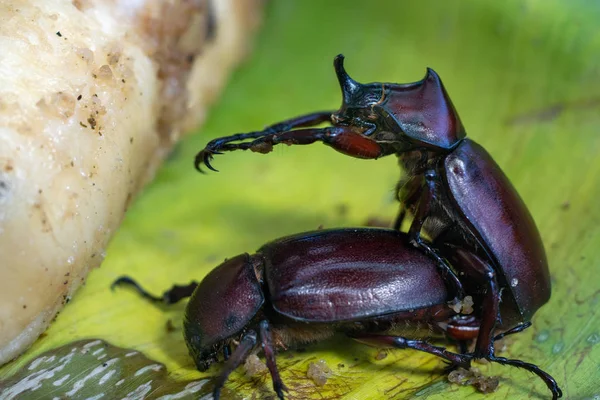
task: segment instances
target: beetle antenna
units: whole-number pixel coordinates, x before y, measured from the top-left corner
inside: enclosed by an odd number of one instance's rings
[[[349,102],[353,95],[355,93],[359,90],[360,84],[351,78],[347,73],[343,65],[345,57],[341,54],[340,54],[334,58],[334,66],[340,85],[345,103]]]

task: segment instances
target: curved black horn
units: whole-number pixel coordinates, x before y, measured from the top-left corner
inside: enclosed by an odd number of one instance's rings
[[[349,77],[347,73],[344,68],[343,62],[345,57],[341,54],[340,54],[334,58],[334,67],[343,93],[344,101],[350,100],[353,94],[359,90],[360,84]]]

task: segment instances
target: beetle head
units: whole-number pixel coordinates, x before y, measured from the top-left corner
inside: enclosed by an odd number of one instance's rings
[[[205,371],[214,363],[219,362],[219,358],[222,358],[223,351],[224,347],[232,345],[236,346],[243,337],[246,331],[245,327],[229,337],[221,339],[215,341],[213,337],[207,336],[197,325],[186,324],[184,330],[184,335],[188,350],[196,365],[199,371]]]
[[[195,329],[186,327],[184,331],[185,340],[190,354],[194,360],[198,370],[201,371],[206,371],[213,362],[218,362],[218,354],[222,351],[223,347],[227,344],[225,340],[221,340],[216,342],[211,345],[207,345],[203,342],[205,338],[202,336],[201,332],[194,332]]]
[[[344,56],[339,54],[334,61],[334,67],[343,93],[343,104],[339,111],[332,116],[332,122],[336,125],[349,125],[362,128],[366,134],[378,142],[392,144],[395,152],[402,152],[421,147],[447,149],[451,148],[465,136],[464,127],[445,90],[439,77],[433,70],[428,68],[424,80],[407,84],[376,83],[362,84],[355,81],[348,75],[343,66]]]
[[[261,308],[264,302],[264,297],[261,286],[254,269],[253,258],[247,254],[242,254],[224,262],[208,274],[197,287],[189,301],[186,308],[184,323],[184,337],[190,353],[200,370],[204,370],[217,360],[217,354],[226,345],[242,336]]]

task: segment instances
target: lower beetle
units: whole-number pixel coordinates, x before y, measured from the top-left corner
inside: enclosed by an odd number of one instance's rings
[[[198,369],[204,371],[221,356],[227,361],[216,383],[213,396],[218,399],[222,388],[230,373],[240,365],[257,345],[262,346],[275,391],[281,400],[287,390],[280,377],[275,360],[276,347],[321,340],[338,332],[343,332],[355,340],[376,346],[418,350],[438,356],[456,366],[469,367],[474,354],[459,354],[421,340],[403,337],[398,329],[413,323],[423,325],[462,342],[477,337],[480,309],[471,317],[460,315],[447,304],[449,293],[443,276],[432,259],[409,243],[408,235],[394,230],[361,228],[322,230],[299,234],[279,239],[262,246],[254,255],[242,254],[227,260],[208,274],[199,285],[194,282],[187,286],[175,286],[161,297],[150,295],[129,277],[121,277],[112,285],[127,284],[135,286],[142,295],[151,300],[171,304],[190,296],[184,319],[185,341]],[[557,396],[561,391],[552,377],[533,364],[491,355],[488,360],[525,369],[537,374]],[[458,250],[463,261],[478,266],[478,257]],[[493,340],[524,330],[526,324],[496,336]]]
[[[195,165],[199,170],[201,163],[214,170],[210,163],[214,155],[225,151],[244,150],[266,153],[276,144],[301,145],[322,142],[340,152],[357,158],[374,159],[393,154],[397,155],[408,176],[398,184],[397,195],[402,206],[394,228],[400,229],[407,212],[414,216],[408,232],[412,243],[434,259],[452,284],[457,297],[464,297],[463,280],[457,277],[465,263],[458,261],[451,267],[446,258],[456,255],[444,253],[447,244],[477,254],[481,260],[480,273],[472,277],[477,285],[485,286],[487,312],[482,313],[482,321],[475,352],[476,358],[488,358],[494,353],[492,336],[496,327],[507,329],[530,321],[535,312],[549,300],[551,292],[550,276],[545,251],[539,232],[529,211],[508,179],[484,148],[466,137],[465,129],[438,75],[429,68],[424,80],[406,84],[380,83],[360,84],[348,76],[343,65],[344,56],[338,55],[334,64],[343,95],[343,106],[337,111],[316,112],[273,125],[261,131],[234,135],[213,140],[196,156]],[[333,126],[321,128],[310,127],[329,121]],[[435,242],[436,246],[423,239],[422,232]],[[499,308],[505,308],[500,319]]]

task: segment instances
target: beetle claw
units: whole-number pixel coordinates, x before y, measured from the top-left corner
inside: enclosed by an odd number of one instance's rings
[[[280,389],[276,391],[277,395],[280,400],[284,400],[285,399],[282,388],[280,388]],[[287,390],[284,391],[288,392]]]
[[[204,174],[206,172],[201,169],[201,165],[203,164],[209,169],[213,171],[218,172],[209,162],[215,157],[212,156],[223,154],[222,152],[210,150],[208,149],[204,149],[196,155],[194,163],[195,169],[199,172]]]
[[[194,161],[194,166],[197,171],[204,174],[205,173],[200,167],[202,163],[204,163],[205,154],[204,150],[203,150],[198,153],[197,154]]]
[[[207,153],[204,158],[204,164],[205,164],[207,168],[215,172],[218,172],[218,170],[213,167],[210,163],[210,161],[214,158],[212,153]]]
[[[449,374],[451,372],[455,370],[459,367],[457,364],[450,362],[446,360],[443,360],[444,365],[445,363],[443,370],[445,374]]]
[[[277,394],[279,399],[284,400],[284,396],[283,392],[289,393],[289,390],[287,386],[282,382],[280,382],[280,383],[275,390]]]

